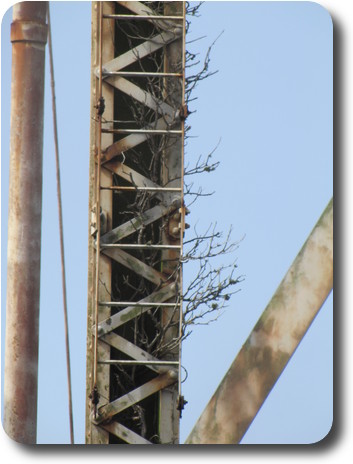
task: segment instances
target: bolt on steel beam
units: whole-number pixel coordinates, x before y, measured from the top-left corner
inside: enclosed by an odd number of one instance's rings
[[[47,2],[24,2],[13,5],[13,22],[11,26],[12,60],[11,130],[10,137],[10,177],[9,200],[6,326],[4,396],[4,428],[8,435],[18,442],[32,444],[36,441],[38,365],[38,344],[41,242],[42,178],[45,45],[47,40]]]

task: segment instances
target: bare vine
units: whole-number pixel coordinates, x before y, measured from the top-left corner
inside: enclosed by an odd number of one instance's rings
[[[197,263],[195,275],[183,293],[184,308],[182,334],[182,340],[191,334],[192,326],[207,324],[217,319],[222,313],[232,295],[238,291],[237,285],[242,281],[242,276],[236,276],[237,265],[233,255],[239,244],[232,241],[231,230],[224,236],[217,228],[217,224],[210,224],[206,231],[200,232],[194,227],[194,237],[184,242],[184,254],[179,263],[174,263],[175,270],[171,279],[178,273],[181,265],[192,262]],[[164,71],[164,61],[159,53],[149,55],[147,59],[137,59],[138,71],[146,73],[153,68],[155,75],[144,79],[144,90],[149,99],[143,102],[133,101],[126,95],[121,96],[123,103],[130,110],[130,118],[123,120],[104,121],[105,128],[120,129],[127,127],[146,130],[166,129],[171,131],[180,129],[180,120],[178,111],[171,112],[170,108],[177,108],[181,90],[180,81],[162,76],[155,76]],[[175,315],[178,310],[177,304],[169,320],[161,323],[157,310],[150,310],[139,319],[136,327],[139,344],[147,351],[159,356],[173,350],[182,341],[176,338],[165,344],[165,333],[178,324]],[[179,141],[178,136],[167,135],[147,137],[146,142],[150,155],[148,159],[139,147],[130,148],[128,158],[130,163],[138,165],[140,172],[157,184],[161,184],[160,173],[161,169],[168,169],[165,160],[165,154]],[[184,171],[184,195],[188,209],[203,197],[213,195],[214,192],[206,192],[200,187],[194,188],[194,177],[216,171],[220,163],[212,158],[219,144],[209,153],[187,161]],[[204,57],[190,51],[186,50],[185,100],[190,113],[196,112],[190,110],[190,106],[196,99],[195,90],[200,83],[217,72],[210,69],[211,53],[218,38],[209,46]],[[118,23],[131,51],[135,48],[137,41],[149,40],[158,33],[171,30],[170,25],[159,22],[143,32],[135,23]],[[146,192],[139,192],[136,188],[136,193],[131,203],[127,203],[124,210],[119,213],[125,220],[141,215],[155,204],[157,196]],[[162,243],[162,239],[165,223],[161,223],[158,231],[151,227],[143,227],[137,232],[136,243]],[[131,289],[131,297],[150,294],[150,286],[144,278],[135,283],[129,275],[124,275],[120,284]],[[139,259],[156,269],[165,260],[158,251],[149,253],[137,253]],[[192,18],[198,17],[202,2],[196,4],[186,2],[186,30],[189,31]],[[146,318],[155,326],[155,333],[152,339],[147,336],[145,328]],[[180,60],[167,71],[175,73],[182,72],[182,64]],[[229,264],[215,265],[215,261],[228,255],[232,258]],[[181,179],[168,176],[168,183],[162,186],[166,187]],[[115,282],[112,290],[117,297],[120,293],[119,284]],[[185,124],[186,140],[190,137],[191,126]],[[138,77],[131,77],[130,82],[142,86]],[[165,203],[170,202],[170,195],[165,195]],[[120,184],[118,176],[114,176],[116,185]]]
[[[237,275],[237,263],[234,254],[240,243],[232,241],[232,227],[225,236],[217,228],[217,223],[211,223],[206,230],[199,232],[195,225],[193,238],[184,241],[185,252],[184,253],[183,262],[188,263],[194,262],[197,266],[194,276],[184,291],[183,298],[184,304],[183,338],[189,337],[193,326],[209,324],[219,318],[228,304],[232,295],[238,292],[238,284],[243,280],[242,276]],[[216,171],[220,164],[219,160],[215,161],[213,157],[220,143],[219,141],[217,146],[210,152],[204,156],[199,156],[195,162],[189,161],[185,168],[185,183],[184,187],[185,197],[189,199],[188,208],[202,197],[213,195],[214,192],[204,192],[201,186],[194,190],[194,181],[195,177]],[[186,78],[186,98],[189,105],[198,98],[194,96],[195,90],[200,83],[218,72],[210,70],[211,53],[221,33],[208,48],[203,59],[190,51],[186,51],[186,67],[188,71]],[[203,1],[195,5],[187,4],[187,11],[191,18],[199,16],[200,7]],[[190,26],[190,21],[188,21],[187,30]],[[225,257],[229,256],[228,262]]]

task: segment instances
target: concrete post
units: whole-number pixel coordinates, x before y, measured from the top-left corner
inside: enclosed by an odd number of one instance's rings
[[[47,39],[47,28],[46,24],[47,2],[23,2],[13,6],[13,22],[11,27],[12,55],[12,90],[11,113],[9,208],[8,229],[8,256],[5,365],[4,398],[4,428],[8,435],[18,442],[32,444],[36,443],[37,389],[38,357],[38,332],[40,280],[42,182],[44,83],[45,46]]]

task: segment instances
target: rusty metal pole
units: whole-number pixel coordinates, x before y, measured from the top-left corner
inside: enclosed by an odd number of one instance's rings
[[[40,288],[41,222],[42,200],[42,168],[45,46],[47,39],[47,2],[23,2],[13,6],[13,22],[11,26],[12,58],[12,89],[11,112],[9,208],[8,227],[8,249],[5,366],[4,393],[4,429],[10,437],[18,442],[30,444],[36,443],[37,398],[39,304]]]
[[[254,328],[187,439],[186,444],[238,444],[241,440],[308,329],[331,291],[333,284],[333,200],[331,200]]]

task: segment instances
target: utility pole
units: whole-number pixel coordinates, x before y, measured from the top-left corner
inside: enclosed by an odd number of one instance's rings
[[[180,382],[182,325],[182,245],[184,230],[183,172],[184,124],[187,113],[184,100],[185,88],[185,2],[92,2],[91,128],[89,230],[88,314],[87,365],[86,444],[179,444],[179,420],[184,404]]]
[[[4,390],[4,428],[8,435],[19,443],[36,444],[37,398],[38,346],[41,238],[43,126],[45,45],[47,40],[47,2],[24,2],[13,5],[13,22],[11,26],[12,56],[12,88],[11,111],[9,206],[8,229],[7,299],[6,314],[5,369]]]

